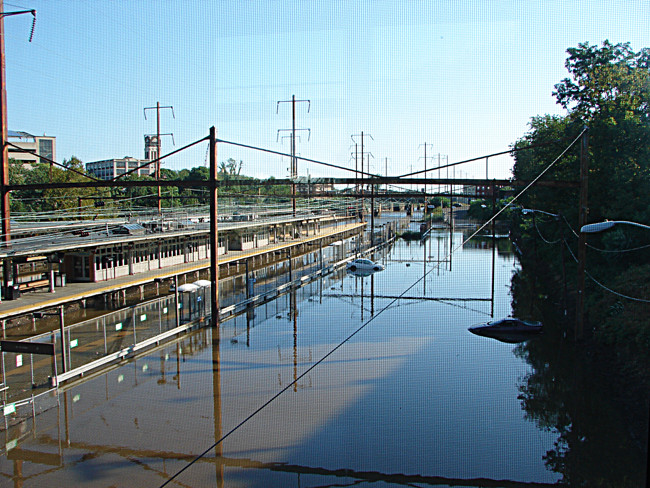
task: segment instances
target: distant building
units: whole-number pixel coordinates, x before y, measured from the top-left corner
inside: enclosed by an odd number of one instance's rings
[[[327,182],[323,182],[320,178],[301,177],[296,178],[296,191],[298,194],[307,195],[314,193],[334,191],[334,184]]]
[[[96,177],[103,180],[110,180],[131,170],[132,174],[148,176],[155,173],[155,164],[149,164],[149,159],[141,160],[131,157],[125,156],[124,158],[118,159],[111,159],[86,163],[86,171],[92,174]]]
[[[158,152],[159,149],[158,144],[158,136],[145,136],[145,156],[144,156],[146,160],[154,160],[159,157]]]
[[[121,159],[111,159],[86,163],[86,171],[93,174],[96,177],[103,180],[110,180],[129,171],[136,175],[145,176],[155,175],[155,163],[147,164],[147,163],[158,158],[158,140],[156,136],[145,136],[145,159],[142,160],[127,156]]]
[[[28,164],[40,162],[47,163],[41,156],[51,160],[56,161],[56,138],[49,136],[36,136],[26,132],[14,131],[8,130],[8,142],[9,142],[29,152],[23,152],[11,146],[8,146],[8,157],[21,162]]]

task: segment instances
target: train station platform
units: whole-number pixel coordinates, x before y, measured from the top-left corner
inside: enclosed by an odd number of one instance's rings
[[[156,280],[163,280],[207,269],[210,265],[209,259],[203,259],[198,261],[161,268],[98,282],[80,282],[68,283],[64,286],[55,288],[53,292],[45,288],[22,293],[17,299],[0,301],[0,320],[4,326],[5,321],[18,316],[52,308],[94,297],[152,283]],[[219,256],[220,269],[225,265],[249,258],[253,258],[288,249],[304,244],[315,243],[323,239],[334,238],[359,231],[367,226],[365,222],[342,224],[334,228],[329,227],[309,236],[273,243],[253,249],[242,251],[236,251],[230,250],[225,254]]]

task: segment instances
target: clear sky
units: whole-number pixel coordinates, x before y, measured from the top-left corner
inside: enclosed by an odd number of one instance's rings
[[[354,168],[352,134],[370,133],[365,149],[372,153],[371,170],[382,174],[397,175],[424,168],[424,143],[429,156],[446,155],[451,162],[503,151],[525,133],[531,116],[562,112],[552,96],[553,86],[565,77],[566,49],[579,43],[630,42],[634,51],[650,46],[650,4],[645,1],[484,1],[378,1],[188,1],[12,0],[4,3],[4,12],[35,8],[38,16],[32,44],[28,43],[31,15],[4,18],[9,129],[57,136],[57,160],[75,156],[86,162],[124,156],[143,157],[144,135],[156,132],[155,110],[143,115],[143,107],[174,106],[175,119],[169,110],[161,111],[161,132],[175,135],[163,138],[163,154],[205,136],[214,124],[219,138],[289,153],[288,133],[276,131],[291,128],[291,104],[277,104],[278,100],[310,99],[309,114],[306,103],[296,105],[297,128],[312,130],[298,132],[297,151],[302,156]],[[244,175],[287,177],[288,159],[222,144],[218,145],[218,161],[232,157],[243,162]],[[205,143],[163,164],[175,170],[207,164]],[[312,164],[299,163],[299,175],[346,176],[343,172]],[[512,161],[508,156],[494,158],[489,177],[508,177]],[[485,163],[481,162],[456,170],[456,176],[485,177]]]

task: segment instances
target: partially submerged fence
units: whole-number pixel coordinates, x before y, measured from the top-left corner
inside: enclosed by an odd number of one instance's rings
[[[118,360],[132,357],[142,351],[193,329],[209,324],[211,316],[209,286],[195,286],[174,294],[152,300],[73,325],[65,327],[63,334],[58,330],[36,336],[22,342],[54,344],[55,356],[48,356],[2,351],[1,360],[3,385],[2,396],[6,424],[8,417],[20,418],[33,412],[35,400],[63,382],[93,372]],[[287,255],[285,260],[245,274],[233,276],[221,281],[219,290],[220,316],[222,320],[235,316],[246,310],[268,302],[289,291],[329,274],[353,258],[352,253],[358,250],[358,241],[350,238],[296,257]],[[378,246],[363,252],[376,250]]]

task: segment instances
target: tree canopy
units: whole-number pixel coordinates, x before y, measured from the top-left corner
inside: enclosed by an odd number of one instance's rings
[[[568,111],[564,116],[535,116],[530,123],[530,131],[514,144],[516,148],[543,143],[548,145],[531,150],[517,152],[515,157],[514,176],[521,179],[532,179],[554,160],[586,126],[589,131],[589,196],[590,220],[594,221],[606,219],[650,222],[650,212],[647,197],[650,192],[650,144],[650,50],[646,49],[634,54],[628,43],[614,45],[606,40],[600,48],[586,43],[567,50],[569,55],[565,64],[570,75],[555,86],[554,95],[558,103]],[[546,190],[535,190],[525,197],[530,206],[563,213],[570,216],[577,215],[577,192]],[[573,149],[562,158],[548,174],[548,178],[567,181],[577,181],[579,177],[579,145],[575,145]]]
[[[12,192],[11,206],[13,212],[41,212],[68,211],[70,218],[95,218],[98,212],[87,208],[101,207],[104,214],[109,215],[111,211],[120,212],[137,208],[158,207],[157,190],[155,186],[150,187],[94,188],[19,190]],[[10,183],[15,184],[46,184],[50,182],[77,182],[86,181],[84,165],[78,158],[73,157],[58,166],[40,163],[25,165],[18,161],[10,160]],[[225,187],[220,193],[220,197],[256,195],[256,203],[260,201],[259,194],[278,196],[285,196],[291,194],[289,185],[265,186],[263,181],[241,174],[243,162],[232,159],[219,163],[218,179],[226,181],[253,180],[260,184]],[[179,186],[163,187],[161,193],[161,204],[163,208],[184,206],[203,205],[208,203],[208,189],[199,185],[195,187]],[[209,167],[200,166],[176,171],[161,167],[161,179],[171,181],[176,180],[188,182],[197,181],[207,181],[209,177]],[[155,181],[151,176],[131,174],[124,177],[123,181]]]
[[[617,226],[608,232],[588,235],[586,261],[588,277],[585,287],[586,338],[569,353],[557,354],[558,349],[566,346],[565,337],[572,337],[575,318],[570,312],[577,294],[575,257],[577,248],[579,194],[577,188],[565,189],[533,187],[520,197],[521,206],[561,215],[559,219],[539,213],[519,218],[513,233],[521,253],[521,266],[512,280],[514,314],[524,314],[532,309],[544,320],[547,340],[522,345],[519,351],[535,368],[520,387],[522,404],[527,416],[543,427],[560,433],[555,445],[544,457],[549,468],[563,475],[562,482],[574,486],[638,486],[640,480],[628,476],[634,463],[646,458],[641,452],[627,447],[636,434],[625,440],[615,438],[607,428],[615,422],[624,422],[646,435],[638,420],[647,421],[647,393],[650,382],[650,359],[647,353],[650,342],[650,233],[633,226]],[[628,43],[616,44],[605,41],[600,47],[583,44],[567,50],[566,66],[569,76],[556,85],[553,94],[566,113],[562,115],[537,115],[530,120],[530,130],[513,145],[517,148],[539,145],[529,150],[516,152],[514,178],[532,180],[552,163],[587,127],[589,136],[588,153],[588,223],[609,220],[632,221],[650,225],[650,49],[633,52]],[[625,407],[612,412],[602,408],[597,398],[590,404],[584,401],[585,395],[575,387],[591,383],[598,368],[609,373],[610,390],[595,384],[589,389],[598,393],[612,391],[625,402]],[[578,182],[580,178],[580,145],[576,144],[544,175],[546,179]],[[582,468],[586,465],[599,468],[587,472]]]

